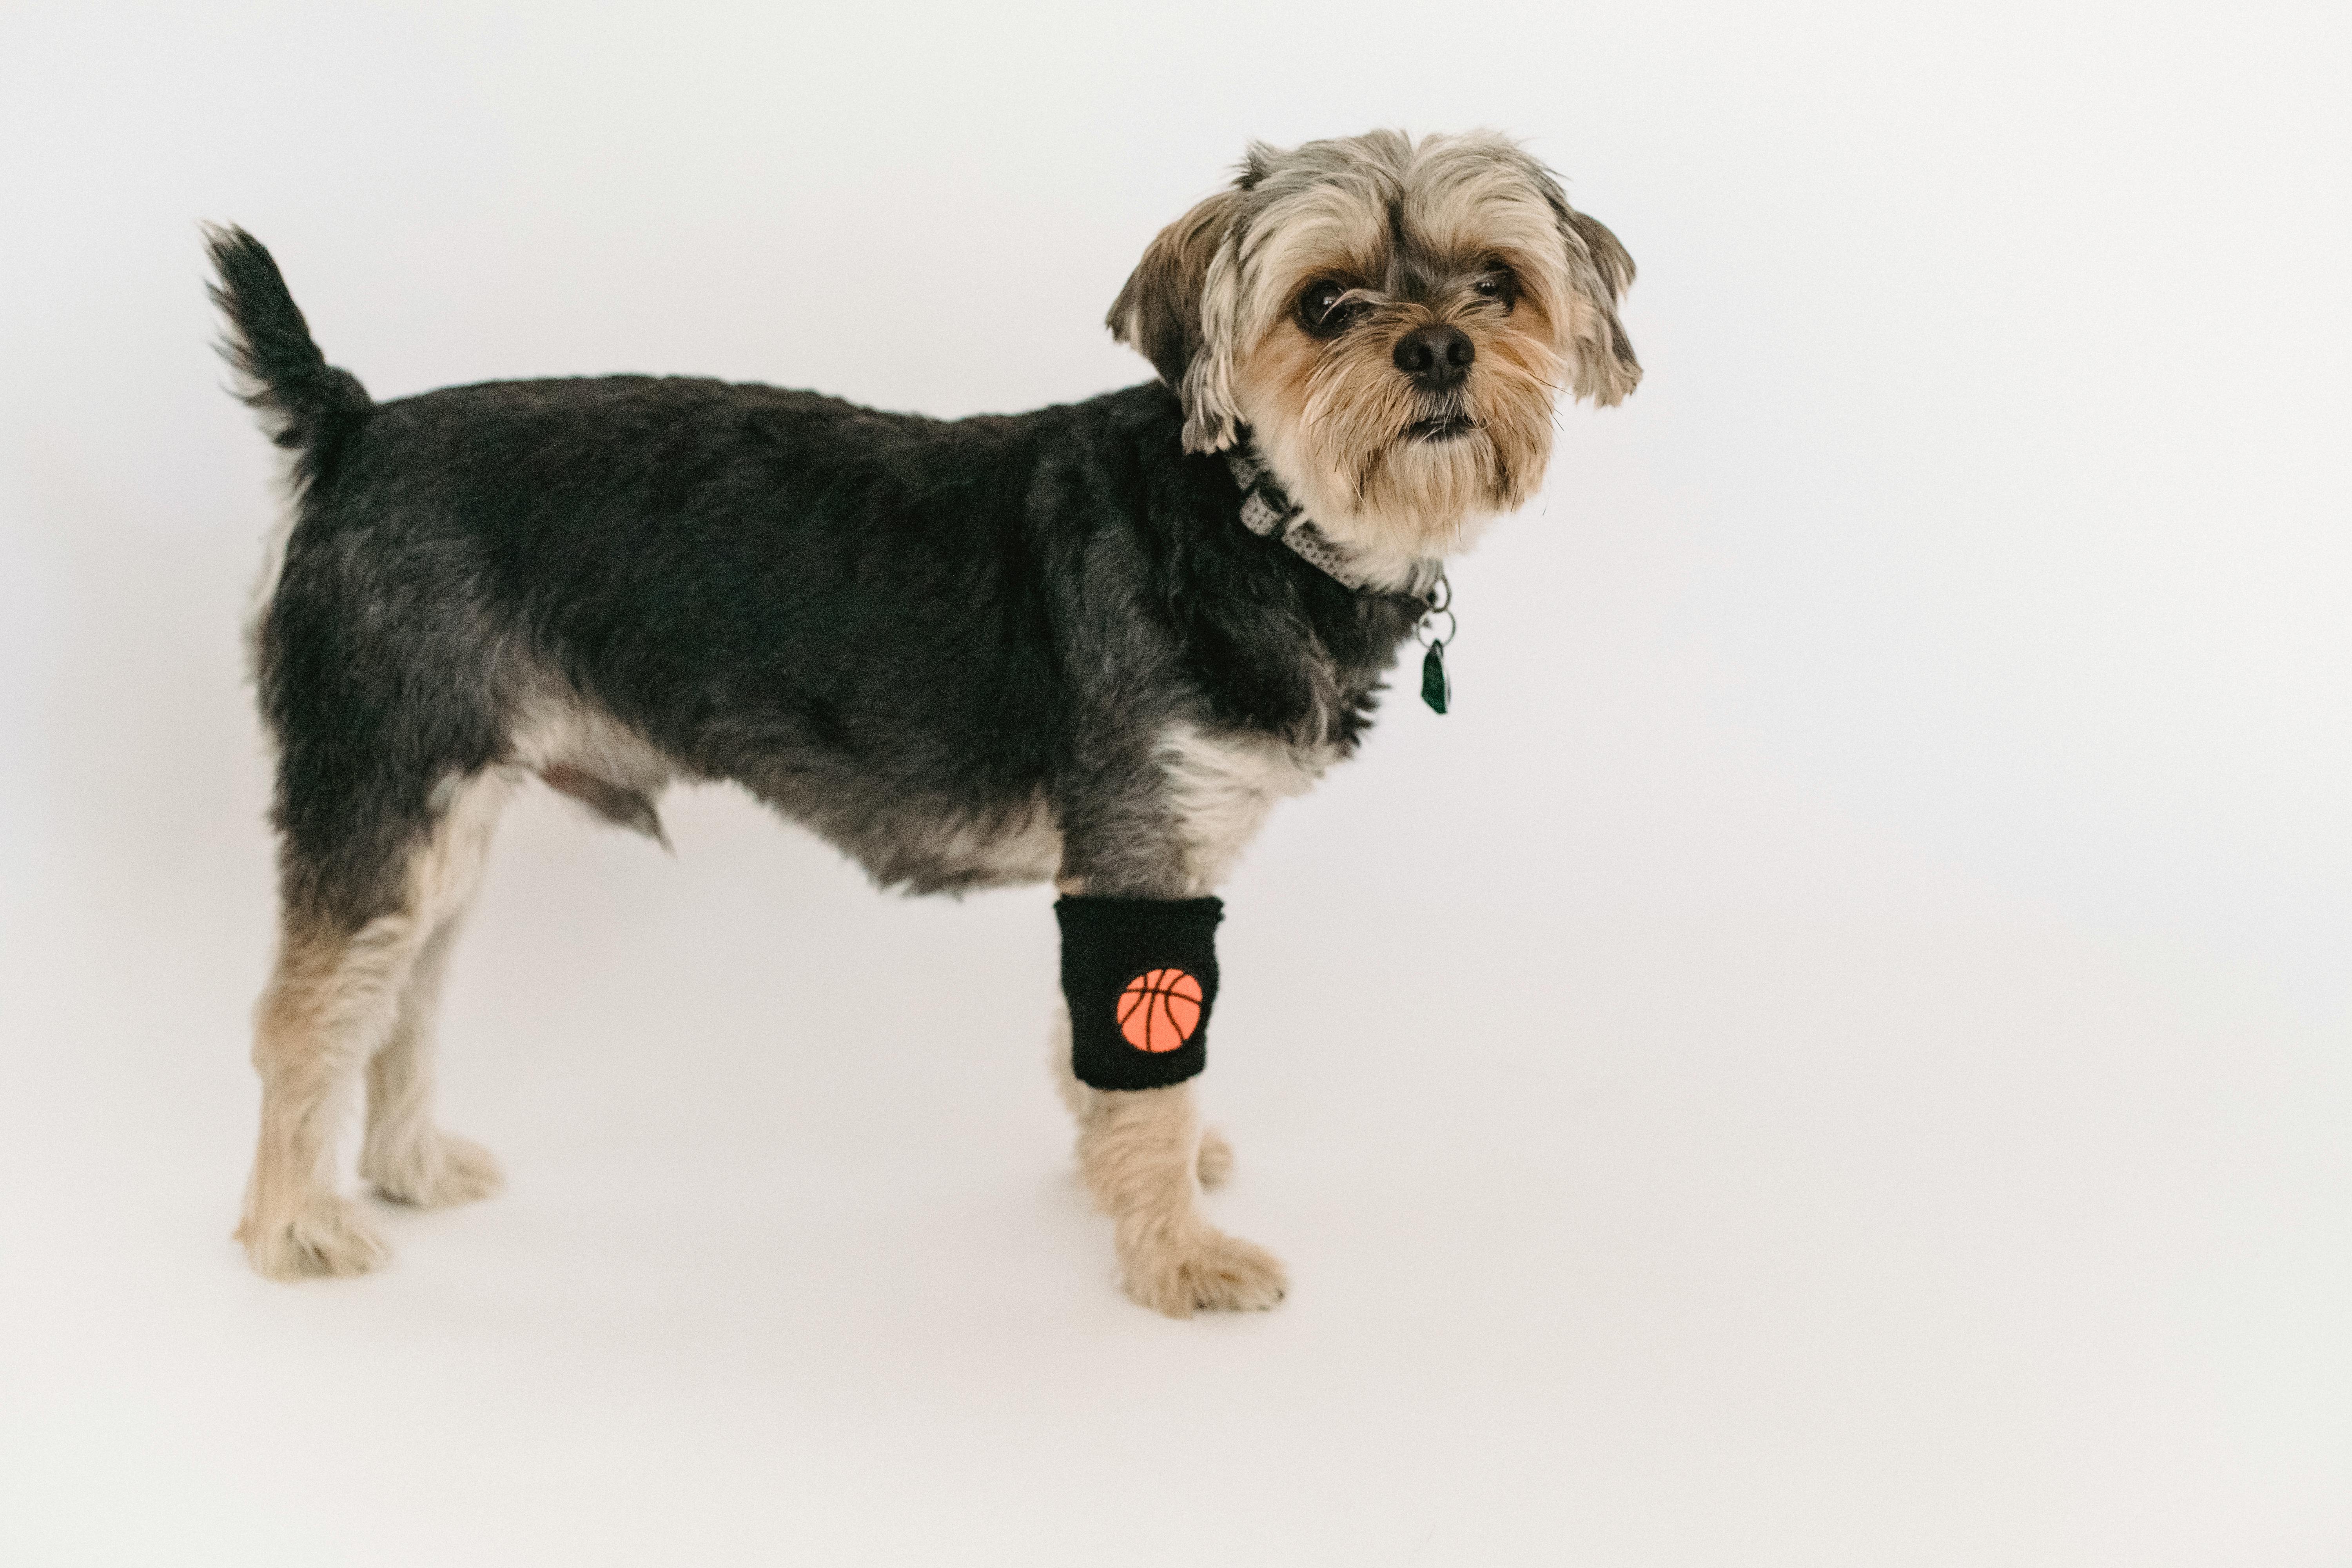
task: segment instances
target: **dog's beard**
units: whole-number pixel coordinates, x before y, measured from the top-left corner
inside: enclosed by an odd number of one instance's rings
[[[1465,382],[1446,393],[1421,391],[1391,362],[1396,335],[1426,315],[1362,327],[1337,343],[1323,344],[1290,329],[1275,331],[1240,366],[1238,392],[1255,440],[1276,474],[1328,534],[1362,549],[1407,559],[1442,555],[1466,544],[1478,523],[1522,505],[1541,484],[1553,434],[1553,405],[1564,367],[1541,322],[1464,321],[1477,352]]]

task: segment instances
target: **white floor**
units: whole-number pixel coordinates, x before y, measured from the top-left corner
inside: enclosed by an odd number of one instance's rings
[[[1235,889],[1209,1101],[1242,1156],[1215,1212],[1291,1262],[1296,1294],[1271,1315],[1168,1322],[1127,1304],[1109,1282],[1107,1226],[1085,1211],[1040,1063],[1053,950],[1043,893],[930,903],[877,899],[824,849],[716,790],[675,797],[676,863],[538,796],[518,810],[448,998],[448,1120],[505,1157],[510,1192],[470,1211],[382,1215],[398,1256],[373,1279],[282,1288],[251,1277],[227,1237],[254,1108],[240,1024],[263,957],[263,838],[220,851],[227,900],[110,866],[46,911],[42,967],[16,966],[0,1168],[8,1332],[0,1342],[0,1560],[16,1563],[850,1563],[2322,1564],[2352,1541],[2352,1281],[2344,1252],[2346,1064],[2276,996],[2177,952],[2105,942],[1822,839],[1782,852],[1812,866],[1801,919],[1675,888],[1643,902],[1513,871],[1514,791],[1489,814],[1430,814],[1384,793],[1380,742],[1322,801],[1288,808]],[[1492,739],[1401,711],[1391,750]],[[1643,831],[1718,832],[1667,810]]]

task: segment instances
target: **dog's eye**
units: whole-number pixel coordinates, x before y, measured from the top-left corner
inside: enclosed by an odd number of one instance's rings
[[[1346,285],[1333,279],[1323,279],[1309,285],[1301,294],[1297,309],[1301,326],[1311,334],[1320,337],[1334,336],[1345,329],[1359,311],[1355,304],[1340,302],[1348,290]]]
[[[1508,267],[1497,265],[1480,274],[1473,284],[1474,293],[1480,299],[1500,302],[1507,311],[1515,303],[1518,291],[1517,279]]]

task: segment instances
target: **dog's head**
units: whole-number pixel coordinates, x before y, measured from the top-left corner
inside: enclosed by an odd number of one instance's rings
[[[1554,399],[1562,389],[1612,405],[1632,392],[1642,374],[1614,308],[1634,273],[1631,258],[1607,227],[1570,208],[1552,174],[1507,139],[1486,132],[1423,139],[1386,131],[1282,150],[1254,144],[1233,186],[1202,203],[1156,237],[1109,312],[1113,335],[1146,356],[1183,401],[1187,449],[1215,452],[1233,445],[1244,426],[1277,477],[1324,528],[1371,548],[1420,555],[1444,553],[1474,521],[1517,508],[1539,486],[1551,445]]]

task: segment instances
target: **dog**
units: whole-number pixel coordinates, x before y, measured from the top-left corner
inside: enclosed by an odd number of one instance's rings
[[[1507,137],[1378,132],[1281,149],[1254,143],[1234,179],[1151,240],[1107,318],[1157,379],[1065,406],[944,422],[759,384],[632,376],[467,384],[379,405],[320,353],[268,250],[239,228],[207,230],[228,360],[286,461],[287,518],[249,634],[260,710],[275,745],[280,942],[256,1016],[254,1060],[263,1084],[258,1145],[236,1237],[268,1278],[361,1273],[386,1256],[362,1209],[338,1189],[337,1131],[365,1088],[360,1176],[385,1199],[430,1208],[486,1197],[501,1184],[493,1157],[434,1121],[436,994],[503,803],[534,776],[613,823],[660,838],[657,798],[672,779],[730,780],[841,848],[883,887],[930,893],[1053,880],[1064,947],[1055,1055],[1087,1187],[1114,1222],[1119,1281],[1138,1302],[1171,1314],[1272,1306],[1287,1287],[1273,1256],[1212,1226],[1198,1199],[1231,1165],[1231,1148],[1200,1128],[1193,1095],[1215,993],[1216,889],[1270,809],[1358,749],[1400,648],[1442,625],[1444,562],[1539,488],[1561,395],[1616,405],[1642,374],[1617,311],[1634,266],[1610,229],[1570,206],[1554,174]]]

